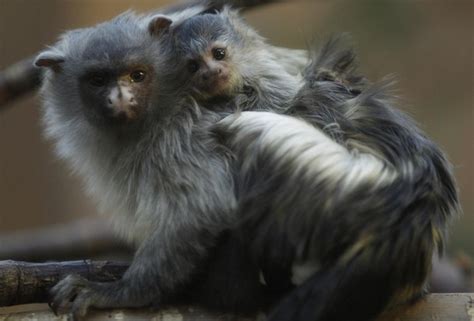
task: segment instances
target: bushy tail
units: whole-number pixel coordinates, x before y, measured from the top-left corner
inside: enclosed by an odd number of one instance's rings
[[[419,130],[413,120],[394,107],[394,100],[389,93],[390,80],[373,86],[357,73],[354,52],[345,48],[343,38],[333,38],[316,54],[305,75],[306,85],[300,92],[289,114],[305,119],[353,151],[363,152],[377,157],[392,167],[398,178],[386,188],[380,186],[366,201],[341,199],[339,205],[343,211],[357,212],[358,203],[365,212],[354,216],[355,224],[361,219],[366,226],[353,227],[348,230],[360,230],[353,246],[344,246],[340,257],[331,264],[323,265],[321,269],[283,301],[270,317],[272,321],[295,320],[371,320],[388,305],[401,303],[414,299],[422,293],[424,284],[430,269],[432,253],[443,248],[446,228],[450,218],[460,210],[455,182],[450,165],[441,150]]]
[[[437,145],[430,140],[417,126],[411,118],[395,107],[397,101],[391,92],[393,81],[388,78],[377,84],[371,84],[358,73],[355,52],[346,46],[347,36],[340,36],[329,39],[319,50],[314,52],[312,61],[305,71],[305,84],[298,94],[292,107],[288,110],[287,114],[301,118],[324,131],[328,135],[351,151],[365,153],[375,156],[393,167],[398,174],[407,177],[406,184],[415,184],[431,196],[435,212],[432,218],[439,214],[440,226],[459,209],[457,191],[451,165]]]

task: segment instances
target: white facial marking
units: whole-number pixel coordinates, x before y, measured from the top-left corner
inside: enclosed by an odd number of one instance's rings
[[[137,103],[135,98],[128,83],[119,82],[118,86],[114,87],[110,92],[107,98],[108,105],[114,112],[114,116],[122,112],[126,113],[128,115],[130,112],[130,107],[136,105]]]

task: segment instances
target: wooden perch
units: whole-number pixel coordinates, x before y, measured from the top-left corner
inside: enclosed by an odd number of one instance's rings
[[[384,315],[376,320],[379,321],[474,321],[474,293],[453,293],[451,294],[432,294],[408,308],[400,308]]]
[[[165,14],[181,10],[192,5],[195,5],[205,3],[210,7],[218,9],[222,8],[225,5],[230,5],[235,8],[240,8],[244,10],[250,9],[256,7],[272,3],[281,2],[285,0],[190,0],[186,1],[181,1],[181,3],[159,10]]]
[[[40,70],[33,67],[33,61],[34,57],[31,57],[15,64],[9,67],[0,73],[0,108],[23,95],[32,91],[38,87],[40,83]]]
[[[133,250],[116,238],[108,223],[99,218],[88,218],[31,230],[17,231],[0,235],[0,260],[15,260],[41,262],[49,260],[74,260],[86,257],[91,258],[101,255],[107,255],[107,257],[123,257],[127,258],[133,256]],[[474,290],[474,266],[470,257],[462,253],[452,258],[441,258],[434,257],[432,273],[429,287],[433,293],[469,292]]]
[[[0,235],[0,260],[22,260],[31,261],[60,260],[90,257],[106,253],[123,254],[129,254],[132,252],[121,242],[116,238],[109,224],[98,218],[89,218],[74,221],[69,223],[59,224],[33,230],[17,231]]]
[[[377,319],[377,321],[474,321],[474,293],[467,293],[465,294],[432,294],[411,307],[397,310],[384,315]],[[144,309],[125,309],[103,310],[92,310],[87,316],[84,321],[112,321],[116,320],[145,321],[252,321],[261,321],[266,320],[262,314],[254,317],[240,317],[218,313],[212,313],[196,307],[182,306],[177,306],[173,307],[166,307],[160,310]],[[61,321],[65,320],[64,315],[56,316],[49,310],[48,305],[35,305],[33,306],[22,306],[6,308],[0,308],[0,321],[18,321],[22,320],[35,321],[44,321],[48,320],[55,321]],[[343,305],[339,308],[344,309]]]
[[[8,306],[31,303],[43,303],[48,302],[49,297],[48,292],[51,286],[55,284],[64,277],[69,274],[77,274],[94,281],[106,282],[120,279],[123,274],[128,267],[128,263],[122,263],[103,261],[93,261],[87,260],[51,263],[32,263],[13,261],[9,260],[7,261],[0,261],[0,306]]]
[[[263,318],[241,317],[219,313],[211,313],[195,307],[175,307],[171,308],[167,308],[154,311],[150,309],[138,309],[91,311],[83,321],[121,321],[125,320],[130,321],[251,321],[264,320]],[[29,310],[26,306],[27,311],[12,312],[11,309],[4,309],[0,308],[0,321],[6,320],[11,321],[65,321],[64,315],[56,316],[49,310],[47,305],[42,305]]]
[[[55,263],[32,263],[9,261],[0,261],[0,306],[10,306],[35,302],[40,303],[48,301],[48,289],[67,274],[75,273],[92,280],[105,282],[119,279],[129,265],[125,263],[118,263],[102,261],[92,261],[87,260]],[[474,292],[464,294],[432,294],[412,306],[399,308],[389,312],[382,316],[376,321],[474,321]],[[149,309],[105,310],[92,312],[86,320],[199,320],[220,321],[224,320],[247,321],[254,321],[261,320],[261,317],[247,318],[239,318],[221,314],[209,313],[197,308],[178,306],[172,308],[156,311]],[[0,321],[7,320],[64,320],[53,315],[46,306],[35,306],[36,310],[26,312],[24,307],[0,308]]]
[[[13,65],[0,72],[0,110],[4,109],[7,104],[35,90],[40,85],[41,71],[33,66],[34,55]],[[248,9],[280,1],[278,0],[212,0],[208,1],[202,0],[193,0],[170,6],[161,10],[162,12],[167,13],[177,11],[194,4],[207,3],[216,8],[222,7],[223,5],[228,4],[238,8]]]

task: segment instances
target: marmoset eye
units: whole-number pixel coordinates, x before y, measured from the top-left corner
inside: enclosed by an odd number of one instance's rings
[[[137,83],[137,82],[141,82],[145,79],[146,75],[146,72],[142,70],[135,70],[130,74],[130,78],[132,82]]]
[[[225,58],[226,54],[226,50],[223,48],[214,48],[212,51],[212,52],[214,59],[219,60],[221,60]]]

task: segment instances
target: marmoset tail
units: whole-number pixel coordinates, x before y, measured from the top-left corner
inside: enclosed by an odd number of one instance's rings
[[[448,222],[459,210],[456,188],[450,165],[439,148],[420,131],[409,118],[394,107],[385,85],[370,85],[355,73],[354,55],[351,50],[342,49],[340,40],[331,40],[323,48],[306,71],[306,85],[301,90],[287,116],[266,113],[246,112],[226,118],[219,125],[219,132],[227,136],[227,144],[240,157],[237,192],[241,215],[246,221],[242,229],[251,236],[250,247],[268,286],[277,289],[294,285],[295,289],[280,302],[268,318],[272,321],[371,320],[386,308],[416,299],[423,294],[433,253],[442,249]]]

